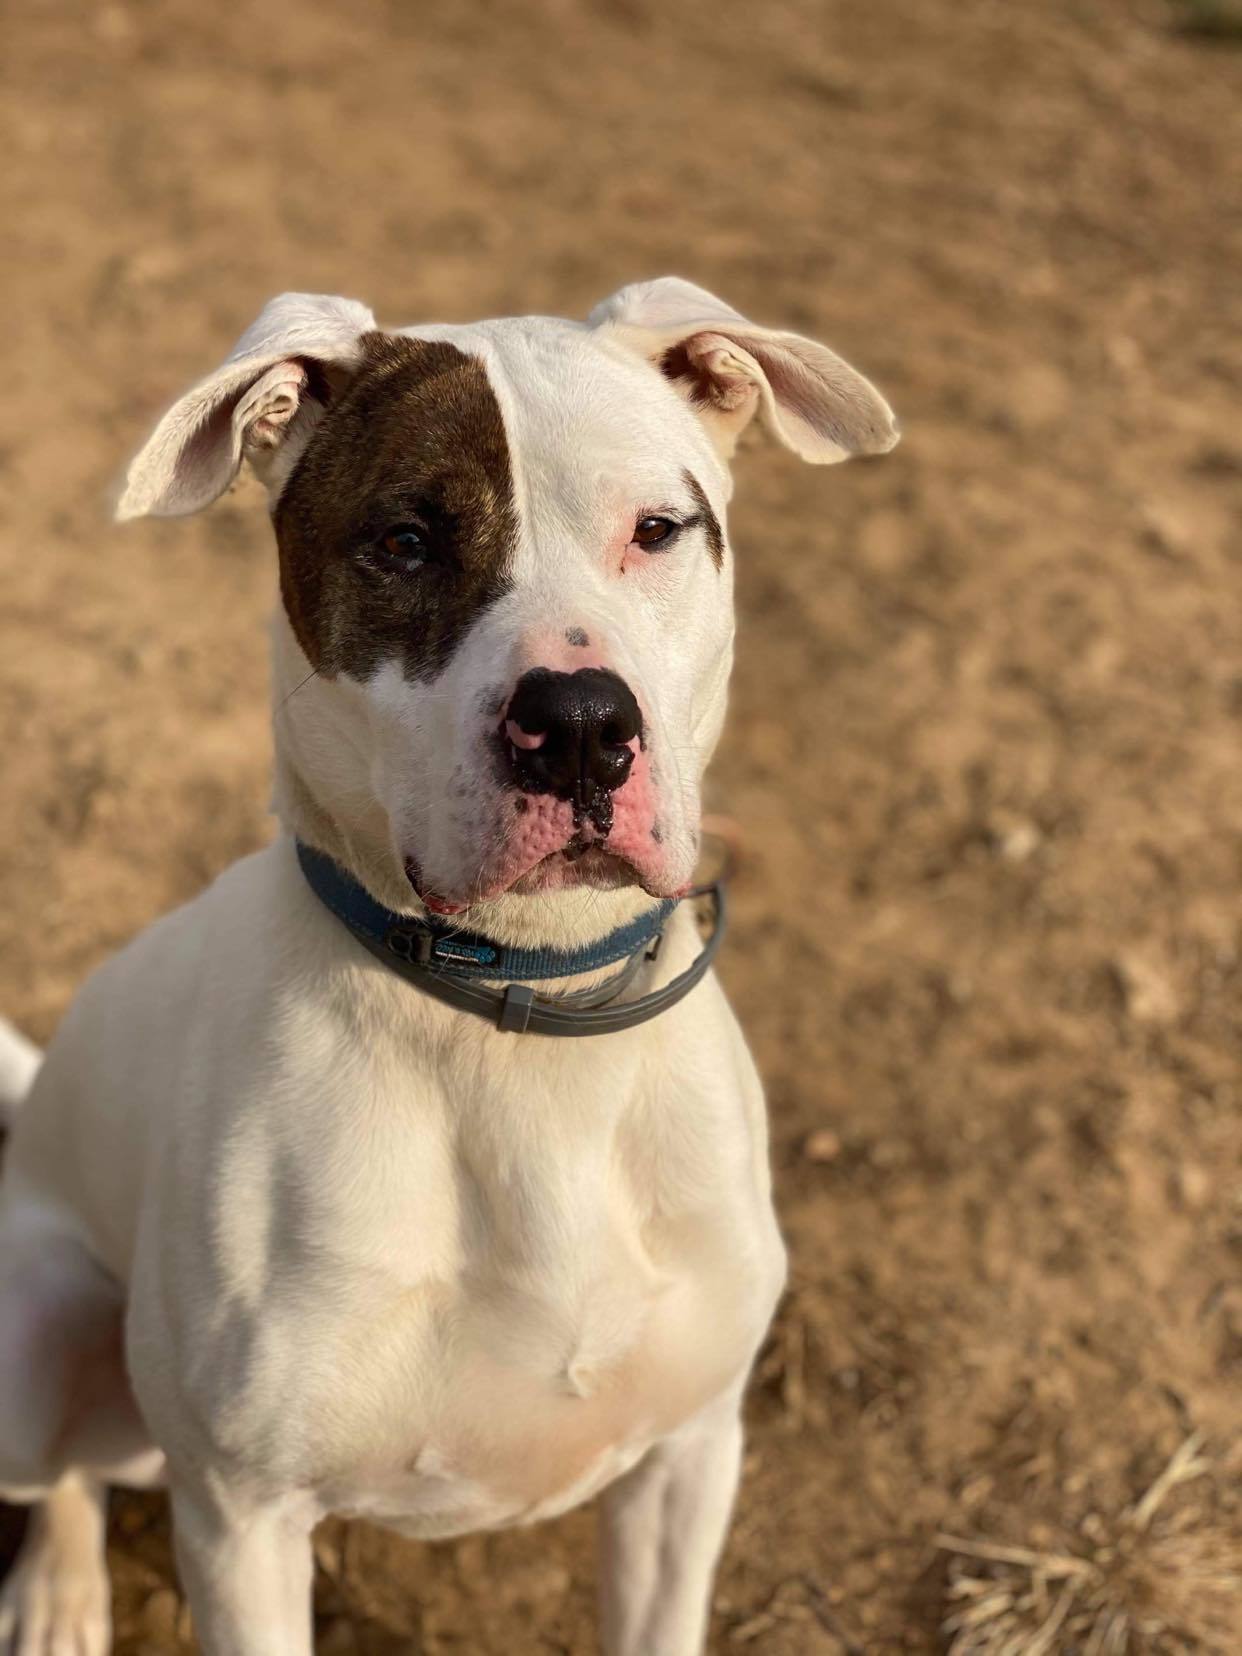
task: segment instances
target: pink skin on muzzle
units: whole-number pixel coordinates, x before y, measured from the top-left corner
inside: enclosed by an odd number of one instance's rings
[[[534,751],[541,747],[546,740],[546,732],[529,733],[512,719],[506,719],[504,728],[507,739],[516,747],[526,751]]]
[[[416,864],[408,864],[408,872],[426,907],[435,914],[454,915],[475,903],[493,899],[524,879],[526,890],[550,890],[584,884],[577,860],[558,856],[572,844],[581,851],[584,843],[630,865],[639,884],[655,897],[680,896],[686,887],[670,885],[663,846],[655,839],[656,795],[649,758],[637,737],[625,745],[635,754],[628,779],[613,795],[613,821],[608,835],[601,837],[591,824],[575,825],[572,804],[551,795],[522,793],[502,796],[500,808],[507,818],[497,851],[487,858],[467,898],[423,890]],[[504,720],[503,736],[520,750],[534,751],[546,741],[546,733],[524,731],[514,720]]]

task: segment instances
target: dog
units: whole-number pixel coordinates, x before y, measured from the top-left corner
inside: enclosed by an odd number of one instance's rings
[[[292,293],[271,301],[223,365],[172,406],[132,465],[117,516],[180,515],[208,507],[249,463],[267,490],[278,551],[281,601],[273,625],[276,840],[151,928],[87,980],[42,1060],[12,1031],[0,1044],[0,1072],[11,1128],[0,1195],[0,1490],[36,1509],[0,1601],[0,1653],[97,1656],[110,1646],[103,1507],[108,1484],[169,1488],[177,1558],[198,1639],[211,1656],[309,1656],[313,1529],[325,1514],[357,1515],[423,1539],[536,1521],[599,1496],[602,1643],[609,1656],[692,1656],[705,1640],[712,1583],[740,1472],[742,1389],[781,1292],[786,1262],[770,1198],[765,1107],[751,1057],[706,958],[688,893],[699,855],[701,778],[722,730],[734,628],[727,507],[733,446],[754,414],[808,462],[891,449],[897,426],[876,388],[821,344],[755,324],[699,287],[672,277],[624,287],[580,323],[537,317],[383,330],[360,302]]]

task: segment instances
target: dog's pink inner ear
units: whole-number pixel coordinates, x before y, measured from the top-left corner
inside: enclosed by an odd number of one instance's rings
[[[296,359],[279,363],[262,375],[238,403],[233,414],[233,424],[248,454],[276,449],[283,439],[286,429],[297,413],[309,378],[306,366]]]
[[[687,396],[726,456],[744,427],[758,408],[779,440],[809,462],[829,463],[857,454],[886,452],[897,440],[897,428],[890,409],[874,387],[833,352],[811,340],[741,322],[736,326],[723,322],[718,327],[692,331],[664,347],[656,360],[664,373]]]
[[[287,293],[270,300],[225,362],[170,407],[131,464],[116,515],[122,520],[148,514],[181,515],[205,508],[232,483],[244,457],[268,464],[294,432],[304,433],[332,396],[331,373],[354,371],[360,359],[360,340],[377,326],[369,308],[355,301],[327,295]]]
[[[876,388],[828,348],[798,334],[757,326],[708,291],[676,277],[627,285],[592,310],[588,325],[635,350],[657,367],[695,409],[720,453],[727,458],[746,423],[759,411],[778,440],[813,463],[832,463],[855,455],[887,452],[898,439],[894,415]]]
[[[688,401],[707,429],[720,455],[729,459],[741,434],[761,404],[763,392],[763,372],[756,360],[723,335],[707,330],[689,334],[666,347],[655,359],[658,368]]]
[[[724,412],[752,411],[758,396],[758,383],[753,373],[749,372],[728,340],[718,334],[702,333],[688,338],[669,348],[660,360],[660,367],[665,376],[677,384],[697,408],[713,407]]]

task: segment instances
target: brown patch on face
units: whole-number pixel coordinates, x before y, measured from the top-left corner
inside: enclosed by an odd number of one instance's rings
[[[725,543],[722,528],[701,485],[688,469],[683,469],[683,480],[693,497],[702,521],[710,555],[718,570],[723,567]]]
[[[329,405],[282,493],[273,519],[280,553],[281,594],[294,631],[311,664],[326,678],[343,672],[364,679],[386,660],[398,660],[407,679],[428,678],[441,670],[478,615],[507,591],[516,523],[507,439],[501,412],[481,362],[449,344],[374,333],[364,337],[364,361],[356,376]],[[392,530],[414,530],[394,543]]]

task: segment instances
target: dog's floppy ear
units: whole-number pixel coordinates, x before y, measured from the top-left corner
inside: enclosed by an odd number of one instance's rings
[[[587,323],[612,335],[653,362],[686,397],[707,426],[717,446],[727,458],[743,428],[760,408],[775,435],[805,460],[822,464],[890,450],[900,436],[892,410],[873,385],[827,348],[799,335],[756,326],[709,292],[679,278],[667,277],[624,287],[593,310]]]
[[[208,506],[234,481],[244,457],[258,460],[279,450],[296,425],[309,421],[329,394],[334,370],[350,372],[361,359],[360,337],[377,326],[369,308],[353,300],[319,295],[288,293],[271,300],[244,334],[225,363],[181,398],[165,415],[131,465],[116,517],[185,515]]]

